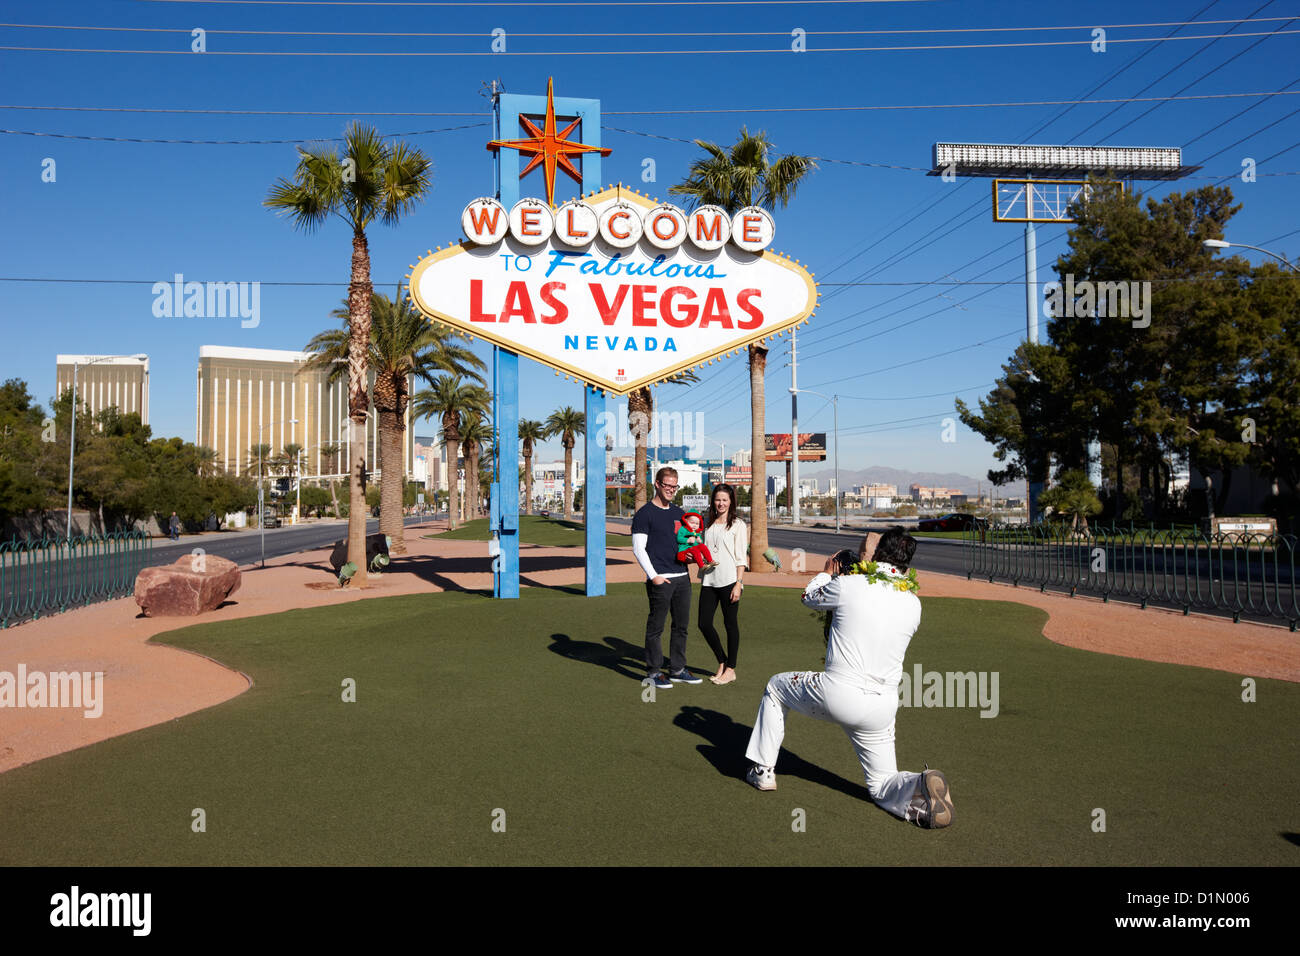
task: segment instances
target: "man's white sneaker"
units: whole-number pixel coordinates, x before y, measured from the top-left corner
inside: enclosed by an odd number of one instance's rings
[[[774,770],[770,768],[753,765],[746,774],[746,781],[760,791],[772,791],[776,789],[776,784]]]
[[[915,823],[922,828],[932,829],[945,828],[953,822],[953,804],[946,779],[942,772],[928,769],[928,764],[922,773],[913,798],[912,805],[916,812]]]

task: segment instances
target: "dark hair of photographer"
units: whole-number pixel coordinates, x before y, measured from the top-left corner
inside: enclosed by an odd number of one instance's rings
[[[900,526],[891,528],[882,534],[877,544],[872,560],[877,562],[884,561],[904,571],[909,569],[918,542]]]

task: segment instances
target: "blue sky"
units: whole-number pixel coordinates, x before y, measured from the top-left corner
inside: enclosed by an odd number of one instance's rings
[[[1300,89],[1300,3],[1296,0],[1145,3],[914,2],[691,5],[590,3],[564,6],[215,3],[118,0],[111,3],[5,3],[4,21],[48,28],[0,27],[0,45],[178,53],[0,51],[0,128],[107,140],[0,134],[4,248],[0,278],[62,281],[0,281],[0,319],[8,332],[0,376],[25,378],[41,403],[50,401],[56,352],[150,354],[154,434],[194,438],[195,369],[200,344],[300,350],[346,293],[351,241],[341,223],[305,236],[261,206],[269,186],[296,163],[292,144],[205,145],[111,140],[288,140],[338,137],[353,115],[421,147],[434,160],[433,193],[400,227],[370,230],[374,282],[387,293],[426,249],[456,239],[463,205],[492,189],[489,104],[479,87],[497,77],[510,92],[542,94],[551,75],[558,95],[602,100],[606,181],[622,181],[664,199],[698,153],[692,138],[732,143],[742,123],[766,131],[779,150],[823,158],[790,207],[776,212],[778,249],[802,260],[822,284],[823,306],[799,335],[799,385],[840,396],[841,468],[884,465],[982,476],[994,464],[988,444],[960,426],[954,443],[940,440],[956,394],[972,402],[986,392],[1024,331],[1023,226],[991,222],[988,180],[947,182],[925,175],[936,140],[1183,146],[1185,163],[1205,166],[1194,180],[1139,187],[1154,198],[1226,178],[1243,207],[1227,237],[1290,255],[1300,249],[1300,151],[1297,95],[1216,97]],[[742,355],[705,369],[699,387],[658,389],[661,409],[701,418],[706,435],[733,450],[748,443],[748,372]],[[238,319],[154,317],[151,284],[179,273],[199,281],[261,281],[261,322],[243,329]],[[536,419],[582,399],[580,387],[524,360],[521,413]],[[788,338],[769,354],[767,430],[790,430]],[[1068,227],[1039,225],[1039,282],[1049,282]],[[325,116],[15,109],[39,106],[338,113]],[[800,431],[832,431],[830,404],[808,395],[800,403]],[[471,34],[467,36],[295,36],[225,33],[221,30]],[[1212,95],[1217,98],[1080,105],[957,105]],[[1069,45],[825,52],[828,48],[1052,43]],[[361,53],[357,56],[230,55],[233,51]],[[54,25],[152,28],[171,32],[48,29]],[[1224,35],[1228,38],[1122,43],[1136,37]],[[194,27],[206,29],[207,53],[189,52]],[[806,30],[808,53],[789,50],[795,29]],[[491,53],[491,32],[506,30],[506,53]],[[1255,183],[1239,178],[1246,157],[1259,163]],[[1095,27],[1106,28],[1106,52],[1089,48]],[[46,158],[55,160],[55,182],[41,181]],[[807,107],[909,107],[811,112]],[[654,160],[655,182],[642,182],[646,158]],[[467,115],[369,115],[386,111]]]

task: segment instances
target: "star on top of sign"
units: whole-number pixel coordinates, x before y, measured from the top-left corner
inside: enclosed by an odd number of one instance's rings
[[[582,175],[567,157],[592,152],[609,155],[611,148],[593,146],[569,140],[568,136],[581,123],[581,118],[575,120],[558,133],[553,96],[553,78],[548,78],[547,105],[543,128],[539,128],[525,116],[519,115],[519,121],[532,136],[528,138],[490,141],[487,145],[487,150],[496,151],[503,147],[512,148],[534,156],[520,174],[521,179],[539,165],[543,166],[547,201],[553,207],[557,166],[564,169],[576,182],[582,183]]]

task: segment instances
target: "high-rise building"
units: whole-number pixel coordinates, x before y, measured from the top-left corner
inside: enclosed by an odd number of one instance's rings
[[[116,407],[120,413],[139,413],[143,424],[149,424],[149,356],[142,354],[129,356],[60,354],[56,356],[56,393],[59,397],[72,388],[75,364],[78,403],[84,403],[91,416],[109,407]]]
[[[196,444],[216,450],[218,465],[235,475],[257,470],[256,462],[250,464],[250,450],[260,442],[270,447],[269,456],[278,456],[286,445],[297,444],[304,450],[302,475],[346,478],[351,453],[346,374],[331,383],[325,370],[302,370],[310,354],[297,351],[201,346],[197,374]],[[380,455],[376,413],[372,408],[366,426],[366,466],[369,474],[378,475]],[[404,441],[404,476],[409,477],[414,470],[414,440],[408,403]]]

